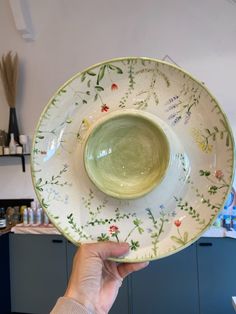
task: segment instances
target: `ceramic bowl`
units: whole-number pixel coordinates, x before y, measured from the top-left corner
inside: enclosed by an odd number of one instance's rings
[[[37,197],[53,223],[73,244],[102,241],[129,242],[130,250],[128,255],[116,260],[124,262],[134,262],[157,259],[178,252],[198,239],[215,220],[231,190],[234,166],[234,143],[232,133],[226,117],[217,101],[204,84],[194,78],[190,74],[174,65],[159,60],[146,58],[120,58],[106,61],[88,68],[74,76],[53,95],[42,114],[36,128],[32,151],[32,177]]]
[[[119,110],[111,114],[106,115],[106,117],[98,121],[90,133],[85,145],[84,152],[84,157],[85,167],[89,177],[100,190],[108,195],[121,199],[134,199],[145,195],[161,182],[167,170],[170,159],[170,151],[168,139],[161,127],[141,111],[123,110]]]

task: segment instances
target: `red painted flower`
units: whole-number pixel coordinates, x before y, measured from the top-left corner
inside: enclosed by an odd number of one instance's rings
[[[181,221],[179,219],[175,221],[174,220],[174,224],[177,226],[175,227],[179,227],[181,225]]]
[[[118,85],[114,83],[111,85],[111,90],[114,91],[118,89]]]
[[[110,225],[109,232],[111,235],[117,235],[119,232],[119,228],[117,226],[113,225],[111,227]]]
[[[219,180],[221,180],[224,176],[223,172],[221,171],[223,170],[216,170],[215,173],[215,177]]]
[[[104,103],[101,107],[101,112],[107,112],[109,109],[109,107],[105,104]]]

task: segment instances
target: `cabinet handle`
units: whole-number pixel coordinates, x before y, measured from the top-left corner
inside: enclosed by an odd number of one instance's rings
[[[203,246],[204,247],[208,246],[212,246],[213,244],[209,242],[205,242],[207,243],[199,243],[199,246]]]
[[[55,243],[63,243],[63,240],[57,239],[53,239],[52,242]]]

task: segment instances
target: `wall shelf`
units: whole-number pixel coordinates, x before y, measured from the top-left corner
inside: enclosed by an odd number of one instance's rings
[[[30,156],[30,154],[28,153],[26,154],[14,154],[4,155],[0,155],[0,158],[19,158],[21,159],[22,167],[22,171],[25,172],[25,156]]]

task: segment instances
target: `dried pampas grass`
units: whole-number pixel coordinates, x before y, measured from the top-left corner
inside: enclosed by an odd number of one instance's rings
[[[0,61],[0,73],[7,102],[10,108],[14,108],[16,103],[17,84],[18,76],[18,62],[19,64],[17,52],[13,57],[11,51],[4,55],[3,55],[1,60]]]

